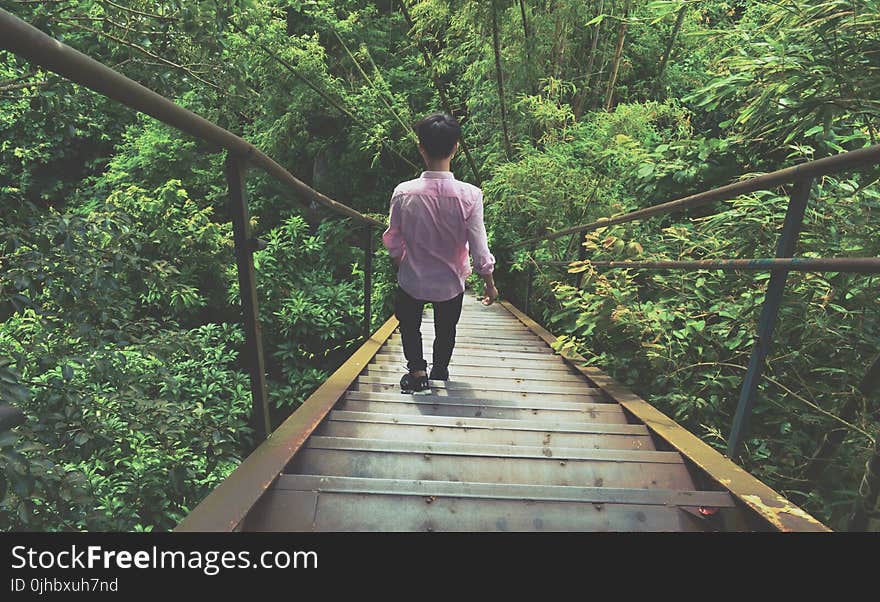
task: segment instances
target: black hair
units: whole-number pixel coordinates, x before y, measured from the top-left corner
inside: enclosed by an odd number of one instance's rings
[[[424,148],[428,156],[434,159],[442,159],[450,156],[461,135],[461,128],[457,120],[447,113],[434,113],[427,116],[414,125],[414,129],[417,134],[419,141]]]

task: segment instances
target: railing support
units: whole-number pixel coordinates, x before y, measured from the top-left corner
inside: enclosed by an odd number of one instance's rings
[[[245,357],[250,375],[253,409],[253,417],[259,441],[265,440],[271,432],[270,418],[266,393],[265,372],[265,363],[259,319],[259,312],[253,256],[257,241],[251,237],[250,224],[244,175],[246,166],[241,159],[229,152],[226,159],[226,174],[229,191],[229,205],[233,226],[233,234],[245,336]]]
[[[728,443],[727,456],[733,460],[746,428],[771,342],[777,316],[788,274],[786,269],[772,270],[759,321],[758,333],[745,377],[741,389]],[[777,247],[776,258],[789,258],[793,256],[801,228],[812,184],[812,178],[803,178],[796,181],[792,190],[782,231]]]
[[[368,226],[364,230],[364,240],[363,247],[365,256],[364,259],[364,310],[363,337],[366,341],[371,335],[371,328],[372,308],[371,306],[372,288],[373,255],[374,253],[372,228]]]

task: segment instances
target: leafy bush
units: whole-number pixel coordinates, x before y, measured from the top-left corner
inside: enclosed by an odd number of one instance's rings
[[[164,329],[148,322],[129,342],[107,341],[102,345],[68,341],[62,325],[43,322],[30,310],[5,322],[0,330],[0,347],[9,350],[22,368],[22,378],[31,390],[31,398],[19,406],[28,414],[28,422],[7,438],[0,457],[11,488],[0,505],[0,527],[7,529],[75,529],[126,530],[170,529],[240,462],[242,450],[250,444],[251,430],[247,422],[250,410],[249,384],[246,375],[236,369],[237,351],[243,340],[238,328],[209,324],[190,331]]]

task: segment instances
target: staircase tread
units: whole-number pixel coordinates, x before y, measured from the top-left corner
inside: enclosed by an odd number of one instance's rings
[[[388,452],[415,454],[493,457],[515,460],[521,458],[564,460],[590,460],[622,462],[681,464],[683,460],[678,452],[607,449],[568,448],[549,446],[540,447],[473,443],[462,443],[411,441],[341,437],[331,437],[312,435],[305,445],[310,449],[321,449]]]
[[[652,505],[699,506],[719,508],[735,506],[735,502],[727,491],[706,491],[538,485],[396,479],[376,479],[372,478],[285,474],[272,487],[278,490],[327,491],[426,496],[467,497],[495,499],[505,499],[584,502],[591,503],[642,504]]]

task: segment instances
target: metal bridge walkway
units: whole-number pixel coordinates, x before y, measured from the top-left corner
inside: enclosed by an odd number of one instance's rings
[[[435,531],[534,530],[693,531],[707,528],[697,508],[732,508],[736,505],[728,492],[698,491],[680,452],[659,451],[646,425],[630,421],[622,407],[575,370],[503,306],[484,307],[473,298],[465,298],[449,382],[432,381],[432,395],[401,395],[398,383],[405,364],[398,330],[389,338],[325,418],[250,515],[246,529],[265,531],[347,531],[376,530]],[[433,338],[433,321],[428,311],[422,329],[428,362]]]
[[[431,395],[403,395],[398,391],[404,360],[396,319],[392,316],[261,445],[180,523],[175,531],[762,531],[823,531],[829,529],[654,408],[573,353],[556,354],[550,346],[556,338],[507,301],[488,308],[466,296],[448,383],[433,382]],[[422,329],[428,362],[433,335],[433,319],[427,310]]]

